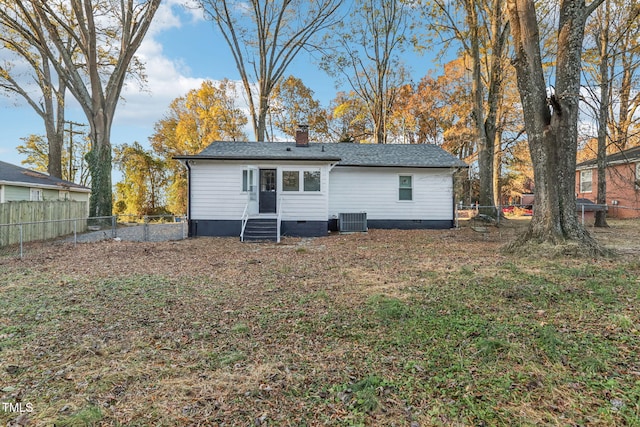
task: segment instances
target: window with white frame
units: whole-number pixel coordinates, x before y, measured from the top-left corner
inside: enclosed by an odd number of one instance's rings
[[[33,188],[31,188],[30,191],[30,201],[42,201],[43,199],[42,189]]]
[[[580,171],[580,193],[587,193],[592,192],[592,170],[584,170]]]
[[[319,192],[321,189],[321,183],[320,179],[321,175],[320,170],[313,170],[311,171],[304,171],[303,174],[304,179],[303,180],[303,188],[305,192]]]
[[[321,173],[320,169],[309,169],[307,170],[282,170],[282,190],[286,192],[321,192]]]
[[[635,188],[636,190],[640,189],[640,162],[638,162],[637,164],[636,162],[635,175]]]
[[[245,192],[249,192],[253,191],[254,181],[254,170],[252,169],[244,169],[242,172],[242,191]]]
[[[411,175],[399,175],[399,188],[398,199],[401,201],[413,201],[413,188],[412,184],[413,178]]]
[[[289,192],[293,191],[297,192],[300,191],[300,186],[299,171],[294,171],[288,170],[290,171],[282,171],[282,187],[283,191]]]

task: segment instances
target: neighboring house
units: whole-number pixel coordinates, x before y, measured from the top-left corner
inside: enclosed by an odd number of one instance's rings
[[[606,192],[609,217],[618,218],[640,218],[640,147],[636,147],[606,156]],[[596,202],[597,198],[597,159],[581,162],[576,167],[576,189],[577,197],[587,199]]]
[[[16,166],[12,164],[0,161],[0,203],[15,201],[71,200],[86,202],[88,206],[90,192],[89,188],[42,173]]]
[[[267,230],[263,236],[275,240],[281,235],[298,236],[326,236],[329,229],[358,230],[366,216],[366,227],[410,229],[421,228],[449,228],[454,226],[454,191],[453,174],[457,169],[468,167],[465,163],[435,145],[395,145],[340,143],[308,143],[308,133],[298,131],[295,143],[245,142],[214,142],[198,155],[175,157],[186,165],[189,179],[188,216],[190,236],[238,236],[256,239],[260,237],[260,227]],[[278,225],[281,233],[274,231]]]

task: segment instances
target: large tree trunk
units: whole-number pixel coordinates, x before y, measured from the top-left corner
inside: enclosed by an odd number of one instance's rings
[[[471,65],[472,73],[472,91],[474,135],[476,140],[478,154],[479,180],[479,196],[480,212],[489,215],[495,216],[492,179],[493,181],[493,145],[494,141],[489,139],[486,132],[486,127],[484,110],[485,104],[481,69],[479,25],[475,1],[466,0],[465,3],[467,17],[467,21],[469,28]]]
[[[266,95],[261,94],[259,98],[259,109],[257,117],[257,122],[256,135],[257,141],[262,142],[266,140],[265,136],[266,134],[267,116],[269,108],[269,97],[265,94]]]
[[[46,135],[48,143],[48,162],[47,171],[49,175],[53,177],[62,178],[62,149],[64,141],[64,123],[56,125],[56,122],[53,117],[48,115],[44,117]]]
[[[105,114],[100,114],[105,109],[94,106],[94,110],[98,114],[87,115],[90,120],[91,133],[90,137],[91,141],[91,149],[86,156],[86,158],[91,176],[91,186],[92,192],[90,202],[90,206],[89,217],[103,217],[112,215],[112,149],[110,141],[111,118]],[[111,109],[112,115],[115,110],[115,106]]]
[[[599,28],[599,46],[600,62],[599,67],[600,89],[600,99],[598,125],[597,171],[597,194],[596,203],[600,205],[606,205],[606,193],[607,189],[606,180],[606,161],[608,120],[609,104],[609,90],[611,83],[609,76],[609,24],[610,18],[608,0],[605,5],[604,17]],[[599,210],[595,212],[595,227],[608,227],[605,210]]]
[[[494,141],[495,141],[493,145],[494,149],[493,162],[493,174],[492,181],[494,200],[494,206],[499,207],[502,203],[502,191],[500,179],[501,177],[502,167],[503,153],[501,147],[502,135],[502,131],[496,131],[494,137]],[[499,211],[498,214],[502,214]]]
[[[500,117],[505,113],[502,107],[504,96],[504,86],[505,70],[504,63],[507,52],[507,40],[509,32],[508,20],[503,16],[505,5],[504,0],[496,0],[492,5],[493,9],[491,20],[491,49],[489,83],[487,100],[488,111],[484,126],[487,140],[491,142],[488,147],[492,149],[492,171],[491,181],[494,206],[499,206],[501,202],[501,191],[500,184],[502,157],[502,126]]]
[[[577,126],[581,68],[581,54],[585,23],[588,16],[595,7],[595,2],[588,7],[580,0],[562,0],[560,6],[560,16],[557,40],[557,52],[555,93],[548,95],[542,67],[537,19],[533,0],[509,0],[508,6],[515,51],[515,63],[519,90],[523,107],[525,125],[534,171],[535,195],[534,213],[529,229],[512,247],[525,245],[533,241],[558,245],[577,243],[581,249],[591,253],[602,253],[602,249],[579,222],[576,215],[575,172],[577,145]]]
[[[112,215],[112,200],[111,185],[112,181],[111,174],[112,155],[110,145],[102,145],[91,149],[87,155],[86,158],[91,176],[91,186],[92,194],[90,200],[90,217],[103,217]]]

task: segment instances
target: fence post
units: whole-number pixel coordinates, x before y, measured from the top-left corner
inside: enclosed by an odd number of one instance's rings
[[[74,246],[77,245],[77,219],[75,219],[73,220],[73,224],[74,242]]]
[[[454,222],[456,230],[458,227],[459,229],[458,214],[458,206],[456,202],[454,205]]]
[[[116,226],[117,222],[117,216],[113,215],[114,216],[111,216],[112,237],[112,238],[116,238],[117,236]]]
[[[149,218],[146,214],[144,217],[143,237],[143,239],[145,242],[149,240]]]
[[[582,225],[584,226],[585,222],[585,208],[583,203],[581,206]]]
[[[184,239],[188,238],[188,228],[187,219],[186,215],[185,215],[181,217],[182,227],[182,238]]]
[[[20,258],[23,259],[23,223],[19,224],[19,232],[20,250]]]

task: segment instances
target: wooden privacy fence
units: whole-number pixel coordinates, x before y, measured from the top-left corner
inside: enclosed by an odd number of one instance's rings
[[[0,203],[0,246],[4,246],[37,240],[46,240],[87,230],[87,209],[86,202],[72,201],[41,201],[37,202],[27,201]]]

